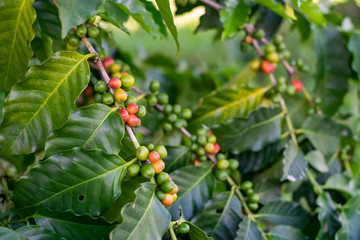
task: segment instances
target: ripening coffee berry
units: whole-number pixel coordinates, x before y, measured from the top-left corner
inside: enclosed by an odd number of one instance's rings
[[[157,99],[156,95],[152,94],[150,94],[149,96],[148,94],[147,101],[149,106],[155,106],[157,103]]]
[[[94,38],[98,37],[99,33],[100,33],[98,28],[94,26],[89,26],[87,29],[87,34],[89,38]]]
[[[119,72],[121,70],[121,66],[119,64],[115,63],[111,65],[110,68],[109,68],[112,73]]]
[[[279,61],[279,57],[277,53],[276,52],[273,52],[266,54],[266,59],[271,62],[273,63],[277,63]]]
[[[206,155],[206,152],[204,148],[200,147],[196,150],[196,152],[199,156],[203,156]]]
[[[134,103],[129,103],[131,104],[127,105],[127,110],[129,113],[130,114],[136,114],[138,111],[138,105]]]
[[[178,232],[184,234],[188,233],[190,229],[189,225],[185,223],[181,223],[178,227],[177,230]]]
[[[160,93],[157,95],[158,103],[162,105],[168,104],[169,98],[168,94],[164,93]]]
[[[136,158],[141,161],[146,161],[149,155],[149,151],[147,147],[145,146],[140,146],[137,150],[136,154]]]
[[[161,201],[165,200],[166,196],[164,192],[160,191],[156,191],[155,193],[158,199]]]
[[[214,151],[215,147],[213,143],[207,142],[209,143],[206,143],[204,147],[207,153],[212,153]]]
[[[114,89],[117,89],[121,87],[121,83],[122,84],[120,79],[118,78],[111,78],[109,82],[109,86]]]
[[[258,71],[260,69],[261,61],[260,59],[256,59],[250,62],[250,68],[254,71]]]
[[[192,116],[192,111],[190,109],[186,108],[184,109],[183,109],[180,116],[182,117],[180,118],[187,120],[191,118]]]
[[[164,200],[162,201],[161,201],[164,206],[170,206],[173,202],[173,196],[172,198],[171,194],[167,193],[164,195],[166,196]]]
[[[172,113],[167,116],[167,121],[169,121],[171,123],[175,122],[177,119],[177,118],[176,114]]]
[[[160,155],[157,151],[153,151],[149,154],[148,158],[151,163],[154,163],[160,160]]]
[[[141,105],[138,106],[138,110],[136,114],[139,118],[140,118],[144,117],[146,114],[146,110],[145,106]]]
[[[154,176],[155,174],[155,170],[151,165],[147,164],[146,164],[142,166],[140,170],[142,176],[146,178],[150,178]]]
[[[133,95],[128,95],[126,100],[125,103],[126,106],[130,104],[131,103],[137,103],[137,101],[136,97],[132,96]]]
[[[166,193],[170,193],[174,188],[175,187],[175,183],[171,180],[168,180],[164,181],[161,185],[161,190]]]
[[[155,169],[155,173],[158,174],[162,172],[164,170],[165,166],[165,165],[164,161],[160,160],[157,161],[152,163],[151,162],[151,166]]]
[[[129,118],[129,114],[127,110],[126,109],[122,109],[117,112],[121,115],[121,116],[125,124],[127,122]]]
[[[272,73],[275,69],[273,64],[271,62],[264,60],[261,64],[261,69],[264,74],[268,74]]]
[[[174,185],[174,186],[173,190],[169,193],[171,194],[175,194],[178,193],[179,188],[178,187],[175,183]]]
[[[177,104],[176,103],[173,107],[173,113],[176,113],[174,114],[179,115],[181,112],[181,105]]]
[[[220,145],[218,143],[214,143],[214,151],[212,153],[213,155],[217,154],[220,150]]]
[[[76,31],[76,35],[80,38],[81,38],[85,37],[87,33],[87,29],[85,25],[81,25],[77,27]]]
[[[126,92],[123,89],[119,88],[120,89],[116,89],[114,93],[115,100],[118,102],[124,102],[126,101],[128,96]]]
[[[127,168],[128,175],[131,177],[135,177],[134,176],[138,175],[138,174],[140,170],[140,165],[136,163],[131,165]]]
[[[303,87],[303,83],[298,79],[294,79],[291,83],[294,87],[296,92],[298,92],[302,91]]]
[[[166,106],[165,104],[163,111],[165,112],[163,113],[167,115],[171,113],[172,113],[173,108],[172,105],[168,104]]]
[[[248,206],[250,210],[255,211],[257,210],[259,206],[258,207],[258,203],[249,203]]]
[[[245,191],[252,188],[253,186],[253,184],[249,181],[245,181],[241,184],[241,188]]]
[[[266,45],[265,49],[265,53],[268,54],[276,51],[276,47],[272,44],[271,43],[267,45]]]
[[[228,175],[227,171],[225,170],[216,170],[215,173],[216,178],[221,181],[225,181],[227,179]]]
[[[122,75],[120,79],[122,82],[122,86],[125,88],[131,88],[134,84],[135,80],[134,80],[133,76],[129,75],[123,75],[123,77]]]
[[[217,162],[217,168],[220,169],[224,170],[230,167],[228,166],[230,165],[228,160],[224,159],[220,160]]]
[[[107,91],[108,88],[105,82],[101,81],[97,81],[94,86],[94,90],[99,93],[105,93],[103,92]]]
[[[173,198],[173,202],[175,202],[177,199],[177,194],[171,194],[172,198]]]
[[[232,170],[236,170],[239,166],[239,162],[235,159],[229,159],[229,168]]]
[[[264,30],[260,29],[258,29],[254,31],[253,36],[255,39],[260,39],[264,37],[265,37],[265,33]]]
[[[96,93],[94,97],[94,102],[97,103],[101,103],[102,95],[101,93]]]
[[[71,46],[68,42],[66,45],[66,49],[70,51],[76,51],[78,48],[78,46]]]
[[[203,147],[207,142],[207,137],[203,135],[201,136],[199,136],[197,140],[198,144],[202,145]]]
[[[91,24],[93,24],[94,23],[96,19],[96,15],[93,16],[86,21],[86,23]]]
[[[252,37],[248,35],[244,38],[244,42],[248,44],[251,44],[252,42]]]
[[[150,90],[152,93],[156,93],[159,89],[160,87],[160,82],[156,80],[152,80],[154,81],[151,81],[150,86]]]
[[[160,185],[166,181],[170,180],[169,179],[169,174],[165,172],[161,172],[157,177],[157,178],[156,180],[158,185]]]
[[[80,40],[77,36],[73,35],[70,35],[68,41],[68,43],[72,46],[78,46],[80,41]]]
[[[154,150],[158,152],[160,156],[161,159],[163,159],[167,157],[167,152],[166,148],[162,145],[158,145]]]
[[[208,136],[207,139],[208,143],[214,143],[212,144],[216,143],[217,138],[216,137],[216,136],[212,134]]]
[[[102,103],[108,105],[110,105],[114,103],[114,96],[110,93],[104,93],[102,96]]]
[[[129,114],[129,118],[127,122],[128,125],[132,127],[135,127],[139,126],[140,120],[137,116],[133,114]]]
[[[251,193],[253,194],[249,194],[248,197],[248,201],[252,203],[258,203],[260,199],[260,198],[259,194]]]
[[[102,62],[105,68],[105,69],[109,69],[112,64],[114,64],[114,59],[110,57],[105,57],[107,58],[104,58]]]

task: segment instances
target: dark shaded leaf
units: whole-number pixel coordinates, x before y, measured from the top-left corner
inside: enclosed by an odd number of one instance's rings
[[[305,162],[305,157],[301,149],[300,149],[294,144],[292,140],[290,140],[287,147],[284,152],[283,165],[283,175],[281,179],[281,180],[285,180],[296,181],[303,179],[306,175],[307,170],[308,168],[306,160]]]

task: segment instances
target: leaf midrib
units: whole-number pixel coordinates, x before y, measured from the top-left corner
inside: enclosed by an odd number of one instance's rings
[[[173,161],[169,164],[168,164],[167,168],[170,169],[172,165],[173,166],[176,162],[178,162],[181,157],[185,154],[188,153],[188,149],[187,149],[181,153],[177,158],[176,157],[174,161]]]
[[[181,196],[180,195],[178,199],[180,200],[181,199],[186,195],[188,195],[186,194],[194,188],[194,186],[195,186],[205,178],[212,170],[210,167],[204,174],[204,175],[199,178],[196,182],[193,182],[195,183],[190,186],[192,187],[189,187]]]

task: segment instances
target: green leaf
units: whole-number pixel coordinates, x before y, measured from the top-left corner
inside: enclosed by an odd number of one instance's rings
[[[229,38],[233,36],[237,33],[239,29],[243,28],[244,25],[247,19],[251,9],[251,7],[247,4],[241,1],[231,0],[226,0],[225,2],[225,6],[224,8],[220,10],[220,20],[223,24],[222,40]]]
[[[176,26],[175,26],[173,17],[170,6],[170,1],[168,0],[155,0],[156,2],[162,17],[166,25],[174,39],[177,47],[177,56],[179,55],[180,51],[180,44],[178,40],[178,32]]]
[[[267,204],[263,206],[260,210],[255,216],[257,219],[266,220],[276,224],[283,225],[287,225],[292,226],[296,228],[304,228],[308,222],[310,217],[308,213],[298,204],[294,202],[280,201],[275,201]]]
[[[306,1],[302,3],[300,7],[302,13],[304,13],[307,18],[313,23],[316,25],[320,25],[324,27],[326,26],[326,19],[321,10],[318,4],[313,3],[313,1]]]
[[[34,2],[34,7],[37,13],[37,17],[36,21],[39,25],[41,32],[49,36],[53,39],[58,40],[64,42],[61,38],[61,24],[57,7],[55,6],[51,0],[38,0]]]
[[[251,64],[249,63],[245,66],[244,66],[241,72],[233,77],[226,83],[224,88],[228,89],[234,87],[234,86],[239,88],[244,84],[254,79],[257,74],[257,72],[252,70],[250,67]]]
[[[326,161],[323,155],[320,151],[314,150],[312,151],[311,151],[305,156],[305,160],[313,167],[320,172],[324,173],[329,171],[329,169],[326,163]]]
[[[280,3],[275,0],[252,0],[255,2],[265,7],[274,12],[280,16],[286,19],[290,18],[289,17],[286,13],[285,9],[284,8],[281,3]]]
[[[340,193],[347,199],[351,198],[357,191],[355,187],[355,183],[353,179],[352,179],[348,176],[340,174],[341,173],[338,173],[331,175],[327,180],[323,188],[336,191]]]
[[[163,160],[165,163],[165,167],[164,171],[167,172],[171,172],[177,169],[179,169],[186,166],[188,163],[190,159],[191,155],[191,153],[188,147],[184,146],[166,146],[167,151],[168,153],[167,157]]]
[[[53,211],[43,208],[37,211],[33,216],[35,220],[37,225],[41,226],[67,239],[86,239],[93,240],[104,239],[108,236],[111,231],[115,226],[109,224],[101,218],[95,219],[91,217],[87,214],[79,216],[75,215],[74,211]]]
[[[132,163],[127,163],[122,159],[116,155],[109,155],[100,150],[87,151],[76,147],[75,149],[58,153],[52,156],[35,167],[28,173],[17,181],[12,197],[18,212],[22,215],[27,215],[31,214],[38,209],[44,207],[48,207],[53,210],[65,210],[72,209],[77,214],[89,213],[92,216],[98,216],[114,202],[121,192],[121,182],[126,173],[126,167]]]
[[[348,201],[344,207],[343,205],[342,211],[340,215],[340,220],[342,225],[338,232],[336,234],[336,239],[347,240],[355,240],[360,239],[360,230],[359,226],[360,218],[360,210],[359,206],[360,198],[359,194]]]
[[[126,33],[130,35],[130,31],[123,25],[128,21],[130,15],[126,13],[128,12],[123,11],[121,7],[117,7],[119,6],[123,6],[121,4],[115,3],[108,1],[104,3],[104,12],[98,15],[104,20],[109,22],[120,29]],[[124,5],[123,8],[128,10]]]
[[[255,24],[256,28],[260,29],[260,28],[264,30],[266,34],[266,38],[270,39],[273,35],[277,33],[283,21],[283,18],[277,14],[265,7],[261,6],[258,11],[258,17]]]
[[[2,27],[0,31],[0,73],[1,77],[0,86],[1,90],[9,91],[13,85],[23,80],[33,53],[31,49],[31,42],[35,35],[32,25],[36,17],[36,13],[32,5],[34,1],[32,0],[0,0],[0,22],[2,23]]]
[[[316,149],[322,152],[325,156],[329,156],[333,154],[336,150],[340,143],[340,139],[343,128],[341,125],[335,122],[330,118],[323,115],[315,115],[306,119],[302,127],[305,135]]]
[[[40,33],[38,33],[38,34],[31,43],[31,46],[35,56],[37,58],[42,62],[44,61],[53,55],[52,44],[52,39],[48,36],[44,34]]]
[[[136,150],[133,144],[133,143],[129,137],[130,136],[126,136],[122,139],[121,143],[122,147],[120,152],[119,155],[121,157],[126,161],[128,162],[129,161],[136,157]]]
[[[168,228],[170,223],[170,215],[157,198],[155,194],[155,185],[148,182],[142,184],[140,188],[135,192],[137,196],[135,202],[126,204],[121,211],[123,217],[123,221],[111,234],[111,239],[119,239],[123,240],[128,239],[160,239],[164,235]]]
[[[201,229],[192,223],[187,221],[183,221],[189,225],[190,229],[188,233],[190,240],[213,240],[213,238],[207,236],[205,232]]]
[[[348,46],[347,46],[350,52],[351,52],[353,56],[352,63],[351,65],[353,70],[357,72],[359,80],[360,78],[360,34],[356,33],[352,33],[348,42]]]
[[[239,226],[235,240],[253,240],[262,239],[261,233],[259,228],[258,224],[246,216],[240,223]]]
[[[5,91],[4,93],[1,89],[0,92],[0,110],[1,108],[0,115],[0,124],[3,120],[3,111],[2,113],[3,106],[5,102],[5,98],[6,96]],[[1,147],[0,149],[1,151]]]
[[[215,239],[227,239],[232,240],[236,237],[236,233],[238,229],[239,222],[242,220],[243,216],[241,209],[241,204],[238,198],[234,194],[234,190],[233,188],[231,192],[229,191],[221,193],[217,195],[205,205],[205,206],[192,220],[192,222],[205,232],[209,236]]]
[[[252,112],[247,119],[239,118],[231,119],[223,123],[212,128],[212,131],[217,137],[222,150],[226,151],[230,150],[233,154],[237,154],[246,151],[246,150],[257,151],[261,150],[264,146],[277,140],[278,140],[281,134],[281,122],[285,113],[279,108],[261,108]]]
[[[292,140],[290,140],[287,147],[284,152],[283,165],[283,175],[281,179],[282,181],[284,180],[297,181],[303,179],[306,175],[307,170],[308,168],[306,160],[305,162],[305,157],[301,149],[300,149],[296,146]]]
[[[118,154],[122,145],[120,145],[125,132],[123,121],[119,113],[117,112],[118,108],[111,108],[102,104],[94,104],[89,106],[79,109],[70,116],[70,118],[62,128],[54,132],[54,133],[47,142],[45,146],[46,154],[47,157],[57,152],[67,150],[76,147],[82,147],[89,150],[94,149],[100,149],[110,154]]]
[[[247,117],[252,110],[256,109],[260,102],[265,92],[269,91],[269,87],[255,89],[243,88],[239,90],[234,90],[230,89],[226,90],[218,90],[206,96],[201,100],[201,104],[196,108],[193,114],[192,120],[190,123],[192,129],[196,129],[203,124],[205,124],[211,127],[215,124],[220,124],[231,118],[238,117]]]
[[[315,50],[315,54],[317,57],[317,63],[315,79],[316,79],[316,90],[322,97],[322,101],[321,108],[326,115],[333,115],[342,104],[343,99],[348,89],[348,79],[350,72],[349,54],[346,47],[346,42],[338,30],[331,26],[326,27],[328,28],[317,28],[315,32],[316,41]]]
[[[189,167],[184,167],[171,173],[174,182],[178,185],[179,189],[177,201],[169,208],[171,214],[173,219],[179,219],[180,215],[179,210],[179,206],[182,205],[185,219],[191,219],[198,210],[202,209],[207,201],[212,198],[213,191],[215,187],[215,178],[212,172],[212,169],[207,167],[201,166],[202,167],[187,166]]]
[[[9,93],[3,108],[4,120],[0,128],[0,142],[3,148],[3,155],[32,153],[43,146],[53,129],[58,129],[66,122],[71,112],[75,107],[74,102],[87,85],[90,77],[89,66],[86,60],[92,55],[81,55],[77,53],[64,51],[56,53],[54,56],[45,61],[42,65],[32,67],[27,74],[26,81],[16,84]]]
[[[254,181],[254,192],[256,192],[260,197],[260,203],[264,204],[264,205],[270,202],[280,200],[281,198],[281,186],[282,186],[279,180],[272,180],[265,178],[264,178],[260,181]]]
[[[62,38],[65,38],[69,30],[73,27],[83,23],[89,18],[97,13],[97,9],[103,4],[104,4],[105,0],[90,0],[86,1],[86,5],[82,0],[58,0],[57,3],[59,7],[59,16],[61,21],[62,27]]]
[[[1,226],[0,229],[0,239],[13,240],[25,240],[27,239],[21,236],[21,235],[14,231],[8,228],[4,227]]]
[[[319,207],[320,211],[318,214],[318,218],[321,224],[321,227],[318,233],[316,238],[320,240],[331,239],[335,234],[341,226],[341,224],[339,218],[339,214],[333,201],[329,193],[325,192],[318,196],[316,202]]]
[[[289,240],[287,239],[296,240],[307,240],[308,238],[304,235],[303,235],[299,229],[294,228],[290,226],[286,226],[280,225],[271,229],[270,233],[269,231],[269,236],[270,236],[272,240]]]
[[[33,240],[64,240],[66,239],[57,234],[42,227],[33,225],[28,225],[30,226],[25,226],[17,229],[16,232],[17,233],[28,239]]]

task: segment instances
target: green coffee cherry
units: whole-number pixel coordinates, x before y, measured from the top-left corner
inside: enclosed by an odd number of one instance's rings
[[[163,110],[164,114],[168,115],[168,114],[172,113],[173,108],[172,105],[168,104],[166,105],[165,105]]]
[[[260,29],[258,29],[254,31],[253,36],[255,39],[260,39],[264,37],[265,37],[265,33],[264,30]]]
[[[160,185],[166,181],[170,180],[169,179],[169,174],[165,172],[160,172],[162,173],[159,173],[156,180],[157,180],[157,184]]]
[[[197,150],[199,146],[195,143],[193,143],[192,145],[191,143],[190,150],[192,151],[196,151]]]
[[[105,83],[102,81],[97,81],[94,86],[94,90],[99,93],[103,93],[107,91],[108,87],[107,87],[106,83]]]
[[[204,135],[200,136],[199,136],[197,140],[198,144],[199,144],[203,146],[207,143],[207,139],[206,136],[202,136]]]
[[[210,143],[214,143],[218,140],[217,139],[215,135],[212,134],[207,137],[207,141]]]
[[[203,156],[206,155],[206,152],[204,148],[200,147],[196,150],[196,152],[199,156]]]
[[[154,144],[150,143],[147,145],[147,147],[149,151],[153,151],[155,148]]]
[[[114,96],[110,93],[104,93],[102,96],[102,103],[108,105],[110,105],[114,103]]]
[[[159,93],[157,96],[158,102],[161,106],[162,105],[168,104],[169,98],[168,94],[164,93]]]
[[[85,25],[81,25],[77,27],[76,31],[76,35],[80,38],[81,38],[85,37],[87,33],[87,29]]]
[[[101,103],[102,95],[101,93],[96,93],[94,97],[94,102],[97,103]]]
[[[258,203],[249,203],[248,206],[250,210],[255,211],[259,208]]]
[[[163,124],[163,127],[164,131],[169,132],[172,130],[173,130],[172,124],[167,122]]]
[[[245,191],[252,188],[253,186],[253,184],[249,181],[245,181],[241,184],[241,188]]]
[[[155,93],[159,90],[160,86],[160,82],[156,80],[153,80],[150,84],[150,91],[153,93]]]
[[[198,141],[197,140],[197,135],[192,135],[191,137],[191,141],[194,142]]]
[[[138,110],[136,114],[136,115],[140,118],[144,117],[146,114],[146,110],[145,106],[141,105],[138,105]]]
[[[189,225],[185,223],[181,223],[178,227],[177,230],[178,232],[184,234],[188,233],[190,229]]]
[[[91,24],[93,24],[94,23],[96,19],[96,15],[93,16],[86,21],[86,23]]]
[[[239,162],[235,159],[230,159],[229,162],[229,168],[232,170],[236,170],[239,166]]]
[[[144,146],[140,146],[137,150],[136,154],[136,158],[141,161],[146,161],[148,157],[149,153],[149,149],[148,148]]]
[[[162,145],[158,145],[154,150],[158,152],[160,156],[160,159],[163,159],[167,157],[167,152],[166,148]]]
[[[220,160],[225,159],[225,155],[221,153],[220,153],[218,154],[217,155],[217,159]]]
[[[273,39],[274,43],[277,45],[281,44],[283,41],[283,36],[279,34],[276,34]]]
[[[184,109],[183,109],[180,116],[182,116],[180,117],[187,120],[190,119],[192,116],[192,111],[190,109],[186,108]]]
[[[267,46],[266,44],[265,50],[265,54],[268,54],[276,51],[276,47],[272,44],[268,44]]]
[[[286,84],[286,78],[282,76],[278,78],[278,84]]]
[[[249,194],[248,197],[248,201],[252,203],[258,203],[260,199],[260,198],[259,194],[251,193],[253,194]]]
[[[161,201],[165,200],[166,196],[164,192],[160,191],[156,191],[155,193],[158,199]]]
[[[276,86],[278,87],[276,87],[278,92],[283,93],[287,90],[287,85],[283,83],[280,83]]]
[[[173,189],[175,185],[175,183],[171,180],[168,180],[164,181],[161,185],[161,190],[166,193],[171,192]]]
[[[87,34],[89,38],[94,38],[98,37],[99,33],[100,33],[98,28],[94,26],[89,26],[87,29]]]
[[[186,127],[187,123],[186,120],[182,119],[177,119],[174,123],[174,127],[177,129],[179,129],[183,127]]]
[[[203,156],[201,156],[199,157],[200,161],[206,161],[207,160],[207,156],[205,155]]]
[[[80,41],[80,40],[77,36],[73,35],[70,35],[68,41],[68,43],[72,46],[78,46]]]
[[[225,170],[216,170],[215,173],[216,178],[221,181],[225,181],[227,179],[228,175],[227,171]]]
[[[126,106],[130,104],[131,103],[137,103],[137,101],[135,97],[131,95],[128,95],[126,100],[125,103]]]
[[[177,114],[175,115],[180,115],[181,111],[181,105],[177,104],[173,106],[173,113]]]
[[[207,131],[205,130],[207,129],[202,128],[197,130],[197,135],[200,136],[206,136]]]
[[[152,94],[150,94],[147,99],[147,101],[150,107],[151,106],[155,106],[157,103],[157,99],[156,95]]]
[[[167,121],[171,122],[169,123],[174,123],[177,119],[177,115],[173,113],[169,114],[167,117]]]
[[[151,165],[147,164],[146,164],[142,166],[140,170],[142,176],[146,178],[150,178],[154,176],[155,174],[155,170]]]
[[[251,188],[246,190],[245,189],[245,193],[248,195],[255,193],[253,192],[255,191]]]
[[[288,85],[286,91],[288,94],[292,96],[295,95],[296,91],[295,87],[292,85]]]
[[[140,165],[136,163],[131,165],[127,168],[128,175],[131,177],[135,177],[134,176],[138,175],[138,174],[140,170]]]
[[[219,160],[217,163],[217,168],[220,169],[224,170],[228,168],[229,168],[230,165],[228,160],[222,159],[223,160]]]
[[[131,88],[134,84],[135,81],[133,76],[131,75],[124,75],[120,77],[120,79],[122,83],[122,88],[125,90]]]

